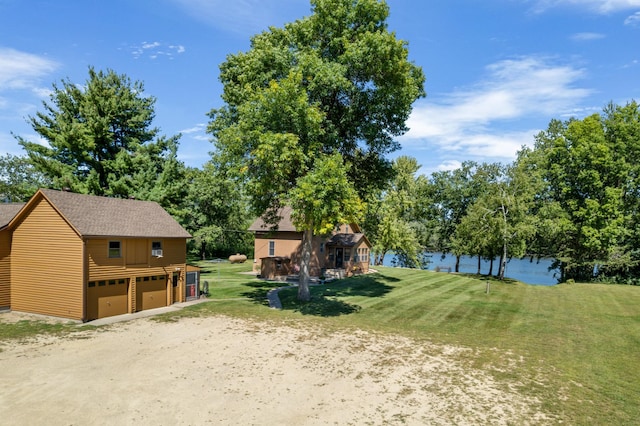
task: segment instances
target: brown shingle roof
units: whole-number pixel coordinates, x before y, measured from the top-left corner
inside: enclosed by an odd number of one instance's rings
[[[286,206],[278,211],[278,215],[281,218],[278,224],[277,231],[288,231],[295,232],[297,231],[291,220],[291,214],[292,210],[290,206]],[[248,230],[253,232],[260,231],[270,231],[272,227],[271,225],[265,223],[264,219],[261,217],[254,221]]]
[[[364,237],[364,233],[354,233],[348,234],[344,233],[340,233],[332,236],[327,243],[328,246],[337,245],[337,246],[352,247],[359,243]]]
[[[274,230],[278,231],[299,232],[295,227],[292,222],[291,218],[292,208],[288,206],[285,206],[278,211],[278,215],[280,218],[277,228]],[[272,231],[272,225],[265,223],[264,217],[260,217],[254,221],[248,230],[253,232],[268,231]],[[350,224],[351,228],[355,233],[359,233],[361,228],[356,224]]]
[[[40,189],[42,194],[69,222],[84,237],[99,236],[108,236],[154,238],[191,238],[190,234],[158,204],[154,202],[103,197],[65,192],[47,189]]]
[[[0,228],[6,226],[20,210],[26,203],[0,203]]]

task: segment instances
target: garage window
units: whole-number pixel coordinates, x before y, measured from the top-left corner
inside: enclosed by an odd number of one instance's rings
[[[108,254],[109,258],[120,258],[121,256],[121,242],[119,241],[109,241],[109,247]]]
[[[155,257],[161,257],[163,256],[162,243],[161,241],[153,241],[152,244],[152,256]]]

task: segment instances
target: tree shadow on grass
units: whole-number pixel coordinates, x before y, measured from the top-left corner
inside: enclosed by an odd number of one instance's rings
[[[298,302],[297,297],[297,288],[285,289],[278,293],[284,310],[292,310],[305,315],[312,315],[326,317],[331,317],[356,313],[361,310],[361,306],[342,299],[353,297],[383,297],[394,288],[384,281],[397,281],[397,279],[379,275],[364,275],[330,282],[323,285],[310,286],[311,298],[310,302]]]
[[[271,290],[277,286],[277,283],[266,281],[256,280],[242,285],[250,289],[240,294],[244,297],[246,297],[256,303],[262,305],[269,306],[269,303],[267,299],[267,293]]]
[[[285,305],[283,302],[283,309],[287,309],[297,311],[304,315],[310,315],[326,317],[332,317],[355,313],[361,310],[360,306],[339,300],[335,298],[329,298],[322,296],[313,296],[310,302],[304,303],[296,300],[290,301]]]
[[[478,279],[485,281],[489,281],[493,283],[497,283],[514,284],[518,282],[517,280],[506,277],[502,279],[493,275],[480,274],[468,273],[458,273],[457,275],[469,278]]]

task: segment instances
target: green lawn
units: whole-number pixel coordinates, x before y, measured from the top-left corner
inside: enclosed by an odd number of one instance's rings
[[[490,280],[490,293],[486,293],[486,280],[471,276],[381,267],[379,273],[334,282],[312,288],[312,303],[306,304],[296,303],[296,289],[280,291],[283,311],[269,309],[265,301],[267,291],[276,285],[241,273],[251,271],[251,263],[237,265],[200,262],[203,269],[202,281],[209,281],[211,303],[200,304],[157,318],[166,321],[178,321],[180,317],[222,314],[304,326],[309,323],[318,324],[329,329],[360,328],[376,332],[399,334],[436,343],[458,345],[473,349],[472,356],[460,361],[485,370],[504,383],[519,383],[523,394],[537,397],[544,402],[544,408],[564,424],[638,424],[640,415],[640,287],[581,284],[546,287]],[[10,325],[0,324],[0,339],[12,335],[5,330]]]

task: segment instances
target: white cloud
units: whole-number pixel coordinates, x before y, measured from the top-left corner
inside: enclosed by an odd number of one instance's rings
[[[178,131],[184,135],[188,135],[190,139],[209,142],[211,137],[206,133],[207,125],[203,123],[199,123],[192,127]]]
[[[30,90],[37,94],[41,90],[40,86],[42,78],[56,70],[60,65],[56,62],[44,57],[24,52],[9,48],[0,48],[0,91],[9,89],[26,90]]]
[[[640,26],[640,11],[626,18],[624,22],[625,25],[634,26]]]
[[[543,12],[548,9],[561,6],[576,7],[582,10],[586,9],[596,13],[604,14],[640,8],[640,0],[536,0],[534,8],[535,12]]]
[[[582,33],[577,33],[572,35],[570,38],[575,41],[590,41],[602,39],[606,37],[605,35],[600,33],[586,32],[580,32]]]
[[[179,131],[179,133],[184,134],[186,134],[201,133],[206,131],[206,127],[207,125],[203,123],[199,123],[194,126],[190,128],[184,129]]]
[[[150,49],[152,49],[161,45],[159,42],[147,43],[149,42],[143,42],[142,46],[141,44],[141,49],[145,50]]]
[[[523,122],[534,117],[546,121],[573,110],[580,101],[590,94],[589,90],[573,86],[583,75],[583,71],[568,65],[558,65],[547,59],[532,56],[498,62],[487,66],[487,74],[484,81],[466,90],[459,90],[432,101],[428,99],[417,103],[407,123],[411,130],[399,140],[404,146],[419,150],[421,146],[436,147],[441,152],[455,153],[457,158],[486,157],[512,159],[523,144],[531,144],[538,130],[514,131],[508,130],[513,123],[520,123],[519,127],[530,128]]]
[[[132,53],[135,59],[145,56],[151,59],[157,59],[161,57],[164,57],[168,59],[174,59],[176,55],[183,54],[187,49],[181,45],[176,45],[172,44],[166,45],[157,41],[151,42],[146,42],[146,41],[139,45],[135,45],[130,47]]]
[[[271,26],[278,26],[289,20],[284,17],[283,12],[292,10],[301,10],[303,14],[311,14],[308,0],[183,0],[171,0],[193,17],[222,30],[244,35],[257,33],[267,29]],[[294,16],[293,20],[302,16]]]
[[[439,171],[449,171],[458,169],[462,166],[462,162],[461,162],[457,160],[447,160],[442,163],[435,168]]]

